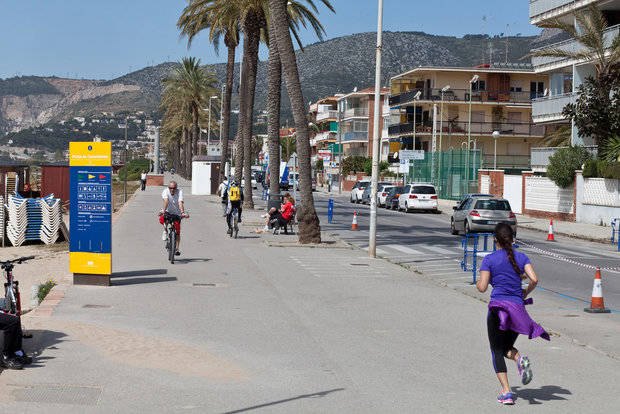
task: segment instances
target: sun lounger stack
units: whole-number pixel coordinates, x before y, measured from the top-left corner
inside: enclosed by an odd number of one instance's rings
[[[40,204],[42,216],[42,224],[40,230],[40,240],[47,244],[52,244],[58,239],[60,224],[62,218],[61,205],[61,200],[54,198],[52,194],[51,196],[40,199]]]
[[[8,212],[7,236],[11,243],[15,246],[20,246],[26,239],[27,223],[28,225],[27,214],[27,204],[25,199],[19,196],[9,195],[6,207]]]
[[[2,211],[0,214],[0,232],[1,232],[0,236],[2,240],[2,243],[4,243],[5,233],[5,220],[4,201],[4,197],[0,195],[0,207],[2,207]]]

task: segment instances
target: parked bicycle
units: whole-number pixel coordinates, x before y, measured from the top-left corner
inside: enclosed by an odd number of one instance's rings
[[[4,284],[5,290],[5,296],[4,305],[2,310],[3,312],[17,316],[21,316],[21,299],[19,289],[19,282],[13,278],[13,269],[15,264],[20,264],[24,262],[35,258],[35,256],[29,256],[25,257],[21,257],[16,259],[5,261],[0,261],[0,266],[4,273],[6,280]]]

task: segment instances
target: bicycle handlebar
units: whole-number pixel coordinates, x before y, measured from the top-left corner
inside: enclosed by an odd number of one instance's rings
[[[4,266],[9,264],[16,263],[20,264],[24,262],[25,261],[31,260],[35,258],[35,256],[24,256],[26,257],[21,257],[19,258],[6,261],[0,261],[0,265]]]

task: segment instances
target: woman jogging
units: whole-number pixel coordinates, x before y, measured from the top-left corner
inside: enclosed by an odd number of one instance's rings
[[[496,243],[500,249],[484,258],[480,268],[480,277],[476,284],[479,292],[485,292],[489,284],[493,286],[487,319],[487,328],[492,357],[493,365],[502,389],[497,398],[499,403],[506,404],[514,404],[515,394],[511,392],[508,381],[506,364],[504,358],[512,359],[516,362],[518,372],[524,385],[529,383],[532,379],[532,371],[530,362],[527,356],[522,356],[514,346],[516,340],[519,334],[527,335],[529,339],[540,337],[550,341],[548,333],[539,325],[532,320],[525,309],[525,305],[533,303],[532,299],[524,300],[535,288],[538,282],[538,278],[527,256],[520,252],[513,250],[513,234],[510,226],[502,223],[496,226],[494,234]],[[522,289],[521,280],[526,278],[530,280],[527,289]]]

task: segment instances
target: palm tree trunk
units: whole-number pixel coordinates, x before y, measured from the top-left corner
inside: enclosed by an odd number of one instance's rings
[[[243,164],[244,150],[242,143],[243,141],[242,136],[242,132],[246,117],[248,100],[247,95],[247,67],[248,61],[245,44],[246,42],[244,39],[244,45],[242,61],[240,66],[241,74],[241,78],[239,88],[239,109],[237,135],[234,142],[235,150],[235,157],[234,161],[235,167],[234,179],[239,186],[243,175]],[[248,36],[245,33],[244,36]]]
[[[180,164],[181,158],[181,138],[182,137],[177,134],[176,139],[176,157],[174,163],[174,167],[175,171],[181,171],[181,162]]]
[[[280,179],[279,175],[280,171],[280,134],[279,136],[280,124],[281,94],[282,76],[282,68],[275,37],[275,31],[273,23],[273,18],[270,22],[269,32],[272,34],[269,47],[268,70],[268,94],[267,98],[268,116],[268,140],[269,162],[270,186],[270,194],[276,194],[280,193]]]
[[[184,166],[184,178],[189,179],[191,175],[192,141],[190,135],[188,127],[183,127],[183,131],[185,147]]]
[[[199,112],[198,106],[194,104],[192,107],[192,140],[193,142],[192,155],[200,155],[199,148],[199,139],[200,135],[199,118]],[[190,178],[191,176],[191,165],[190,167]]]
[[[299,242],[303,244],[308,243],[320,243],[321,239],[319,220],[315,210],[311,186],[311,170],[309,132],[305,105],[302,92],[296,58],[289,29],[287,10],[287,0],[269,0],[269,6],[272,18],[274,22],[275,33],[287,90],[290,100],[296,127],[297,152],[299,161],[299,167],[300,205],[298,210],[299,234]]]
[[[220,183],[223,179],[225,174],[225,165],[229,158],[229,138],[230,120],[231,100],[234,74],[235,52],[236,46],[228,46],[228,56],[226,70],[226,81],[222,106],[223,106],[222,123],[222,150],[220,172]]]
[[[245,181],[244,192],[244,208],[253,209],[254,205],[252,195],[251,175],[252,155],[252,132],[254,101],[255,93],[260,35],[259,16],[252,14],[246,18],[244,25],[244,65],[247,57],[247,63],[244,67],[244,77],[246,80],[245,97],[246,99],[244,120],[240,136],[244,150],[243,165],[243,176]]]

